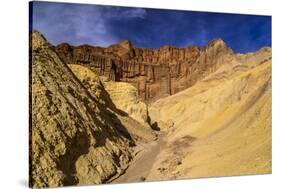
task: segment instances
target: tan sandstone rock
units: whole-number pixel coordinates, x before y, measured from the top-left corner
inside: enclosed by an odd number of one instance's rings
[[[30,90],[31,99],[30,122],[30,185],[33,187],[51,187],[82,184],[87,184],[102,183],[121,172],[126,167],[132,156],[128,147],[135,144],[133,140],[128,132],[116,115],[106,109],[106,105],[100,104],[98,91],[100,87],[98,81],[93,81],[92,89],[96,91],[96,96],[91,95],[66,65],[57,55],[41,34],[37,32],[31,33],[32,43],[32,50],[31,54],[32,62],[30,66],[31,71]]]

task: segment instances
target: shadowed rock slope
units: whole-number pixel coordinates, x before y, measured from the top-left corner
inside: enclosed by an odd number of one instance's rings
[[[102,183],[106,182],[122,173],[133,156],[131,148],[140,142],[151,140],[154,136],[149,129],[139,129],[142,125],[127,116],[121,111],[114,106],[99,80],[92,82],[91,91],[89,92],[66,65],[57,55],[53,48],[44,38],[39,32],[32,32],[31,36],[31,61],[30,68],[31,73],[30,84],[30,109],[30,186],[35,187],[51,187],[82,184],[87,184]],[[101,96],[97,93],[104,93]]]

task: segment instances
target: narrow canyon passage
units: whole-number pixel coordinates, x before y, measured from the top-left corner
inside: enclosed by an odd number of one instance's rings
[[[157,140],[153,141],[150,142],[143,146],[142,149],[138,153],[133,161],[132,161],[127,170],[125,170],[124,174],[119,177],[113,181],[111,182],[114,183],[135,182],[143,181],[146,179],[150,172],[153,166],[156,161],[158,156],[163,149],[165,149],[166,145],[166,134],[164,133],[159,133]]]

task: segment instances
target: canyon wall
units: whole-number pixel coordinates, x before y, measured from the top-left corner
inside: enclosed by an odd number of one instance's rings
[[[191,46],[183,48],[176,48],[166,45],[158,49],[135,48],[128,39],[120,42],[120,43],[105,48],[86,45],[76,46],[72,46],[66,43],[59,44],[55,48],[61,59],[70,64],[79,64],[89,68],[99,75],[107,76],[114,81],[123,81],[131,83],[136,87],[141,98],[147,102],[155,101],[160,98],[174,94],[191,86],[207,75],[215,71],[223,63],[227,61],[232,54],[232,50],[220,39],[214,39],[207,45],[203,49],[196,46]]]
[[[106,93],[101,83],[97,80],[92,82],[92,88],[96,88],[103,95],[92,93],[87,90],[71,71],[65,63],[61,61],[51,46],[39,32],[33,32],[30,35],[30,57],[32,61],[30,65],[30,125],[29,129],[30,167],[29,181],[30,187],[40,188],[45,187],[56,187],[61,186],[103,183],[122,172],[133,157],[129,147],[135,145],[135,141],[129,133],[118,117],[119,115],[110,105],[111,103],[105,99]]]

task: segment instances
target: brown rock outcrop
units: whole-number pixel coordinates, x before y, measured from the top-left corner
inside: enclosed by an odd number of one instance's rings
[[[81,64],[88,67],[98,74],[107,76],[114,81],[125,81],[134,85],[138,90],[139,94],[144,101],[153,101],[165,96],[172,95],[189,87],[205,76],[213,72],[232,54],[232,50],[220,39],[215,39],[202,49],[195,46],[191,46],[184,48],[177,48],[167,45],[157,49],[134,48],[130,41],[126,40],[123,41],[118,44],[112,45],[106,48],[96,47],[85,45],[75,47],[65,43],[56,46],[56,50],[61,58],[65,60],[65,62],[73,64]]]

